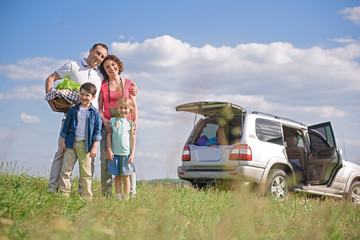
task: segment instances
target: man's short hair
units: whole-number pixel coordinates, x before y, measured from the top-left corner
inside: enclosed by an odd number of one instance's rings
[[[96,48],[96,47],[100,46],[106,49],[108,53],[108,46],[106,44],[102,43],[97,43],[93,45],[92,49],[95,50]]]
[[[96,94],[97,90],[96,86],[93,83],[87,82],[83,84],[82,84],[80,88],[80,92],[83,89],[89,93],[93,96],[97,95]]]

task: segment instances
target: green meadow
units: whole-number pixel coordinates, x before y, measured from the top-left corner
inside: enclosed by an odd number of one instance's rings
[[[226,190],[214,187],[202,190],[198,190],[178,180],[139,181],[137,189],[137,197],[126,201],[119,201],[114,197],[108,198],[101,195],[99,178],[93,181],[93,188],[94,198],[90,200],[83,199],[77,193],[77,179],[73,180],[71,197],[65,197],[58,193],[52,194],[46,193],[47,179],[39,177],[32,177],[25,174],[17,174],[0,167],[0,240],[11,239],[141,239],[219,239],[223,240],[244,239],[360,239],[360,207],[339,199],[311,197],[300,194],[291,194],[285,201],[278,201],[250,191],[245,187],[238,186],[231,190]]]

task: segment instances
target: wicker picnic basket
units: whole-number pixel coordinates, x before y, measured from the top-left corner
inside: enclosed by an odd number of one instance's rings
[[[53,90],[46,94],[46,95],[44,99],[48,101],[52,100],[54,104],[54,108],[55,108],[57,112],[62,112],[67,113],[69,109],[70,108],[74,105],[80,103],[79,99],[79,95],[78,91],[65,89],[66,90]]]
[[[55,97],[57,98],[53,99],[54,107],[55,107],[57,111],[66,113],[73,104],[67,101],[65,98],[61,97]]]

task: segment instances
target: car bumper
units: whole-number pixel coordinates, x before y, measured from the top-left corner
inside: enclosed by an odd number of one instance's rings
[[[200,169],[202,170],[196,169],[189,169],[185,166],[178,166],[178,177],[181,179],[191,181],[195,179],[231,179],[243,181],[248,182],[260,183],[262,177],[265,169],[246,165],[248,166],[238,166],[233,170],[218,170]]]

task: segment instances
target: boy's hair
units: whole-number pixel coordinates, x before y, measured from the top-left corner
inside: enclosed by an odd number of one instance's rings
[[[83,89],[88,92],[93,96],[95,96],[97,91],[97,90],[96,86],[93,83],[87,82],[83,84],[82,84],[80,88],[80,92]]]
[[[92,50],[95,50],[97,46],[100,46],[106,49],[108,53],[108,46],[106,44],[102,43],[96,43],[92,46]]]
[[[109,78],[104,68],[104,63],[109,60],[113,60],[117,65],[119,70],[118,74],[120,75],[124,70],[124,64],[117,56],[110,54],[108,55],[107,55],[101,63],[100,66],[100,71],[104,77],[104,79],[109,79]]]

